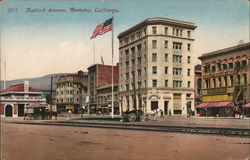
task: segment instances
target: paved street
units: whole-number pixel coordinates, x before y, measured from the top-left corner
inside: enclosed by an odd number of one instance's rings
[[[113,129],[90,128],[80,127],[58,126],[37,125],[17,124],[2,123],[2,143],[3,159],[8,160],[51,160],[85,159],[92,160],[102,159],[125,160],[145,160],[160,159],[158,160],[171,159],[175,160],[184,159],[203,159],[212,160],[217,159],[234,160],[246,160],[250,155],[250,140],[245,138],[205,135],[199,135],[142,131],[119,130]],[[167,117],[156,121],[142,122],[135,122],[139,124],[180,125],[210,125],[228,127],[234,127],[238,126],[245,129],[249,124],[249,119],[239,119],[235,120],[231,119],[192,118],[178,117]],[[4,122],[33,122],[31,121],[24,121],[20,118],[13,118],[11,119],[3,119]],[[59,121],[66,121],[66,118],[59,118]],[[37,123],[38,121],[33,121]]]

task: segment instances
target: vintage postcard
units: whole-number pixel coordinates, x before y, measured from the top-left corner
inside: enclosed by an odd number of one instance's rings
[[[0,81],[0,111],[1,123],[0,160],[188,160],[199,159],[210,160],[250,160],[250,60],[249,23],[250,0],[99,0],[0,0],[0,64],[1,68]]]

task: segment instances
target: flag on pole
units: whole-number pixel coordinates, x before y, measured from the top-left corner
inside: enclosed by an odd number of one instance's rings
[[[101,57],[102,65],[104,65],[104,60],[102,54]]]
[[[112,30],[112,22],[113,18],[111,18],[105,21],[105,22],[98,25],[96,27],[90,39],[92,39],[96,37],[98,35],[103,35],[103,34]]]

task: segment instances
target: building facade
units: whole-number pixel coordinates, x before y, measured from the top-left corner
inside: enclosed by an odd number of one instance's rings
[[[145,111],[158,109],[162,109],[165,115],[169,114],[186,115],[188,110],[190,109],[194,110],[194,65],[192,56],[194,44],[194,31],[196,27],[194,23],[187,22],[164,18],[149,18],[126,30],[118,35],[119,43],[119,79],[120,101],[120,106],[123,111],[138,109]]]
[[[101,113],[106,114],[110,114],[112,110],[111,105],[112,107],[112,84],[108,83],[110,84],[106,84],[98,88],[97,89],[97,107],[98,111],[101,111]],[[118,115],[119,114],[120,114],[119,104],[119,100],[118,93],[119,95],[118,87],[118,83],[114,84],[113,92],[114,94],[113,101],[114,99],[114,114]]]
[[[194,95],[195,99],[195,106],[199,105],[201,103],[202,89],[202,72],[201,67],[203,67],[199,64],[195,66],[194,71],[195,72],[194,75],[194,87],[195,91]]]
[[[69,109],[74,111],[75,112],[79,111],[81,108],[87,106],[88,96],[88,74],[81,71],[77,71],[79,72],[75,74],[70,74],[59,76],[57,80],[56,81],[56,101],[57,111],[60,112],[67,112]]]
[[[203,103],[197,106],[197,109],[203,109],[207,110],[207,115],[213,116],[217,114],[223,116],[232,116],[234,108],[242,110],[242,112],[246,113],[248,109],[243,106],[248,106],[250,102],[250,88],[249,90],[250,82],[250,43],[246,43],[239,45],[204,54],[199,58],[202,62],[203,67],[202,70],[202,99]]]
[[[30,87],[28,81],[24,81],[24,83],[22,84],[13,85],[8,88],[1,91],[0,94],[1,101],[0,108],[0,113],[1,117],[17,117],[24,116],[24,113],[26,106],[32,103],[46,103],[46,99],[44,98],[42,98],[42,92],[41,92],[37,89]]]
[[[112,66],[110,65],[106,65],[96,64],[89,67],[88,66],[89,79],[88,83],[89,89],[89,106],[91,110],[91,113],[97,113],[95,112],[99,109],[96,107],[101,107],[101,106],[97,101],[97,96],[98,92],[97,91],[99,87],[100,91],[102,87],[108,84],[111,84],[112,82]],[[114,84],[117,84],[118,82],[118,75],[119,69],[118,65],[113,67],[114,73],[113,71]],[[112,89],[110,92],[105,94],[111,94]],[[105,91],[109,91],[109,89]]]

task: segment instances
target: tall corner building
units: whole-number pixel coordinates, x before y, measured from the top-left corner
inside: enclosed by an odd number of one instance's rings
[[[193,23],[176,20],[165,18],[149,18],[122,32],[118,35],[119,43],[119,79],[120,101],[120,106],[123,112],[129,110],[139,109],[144,111],[148,111],[158,109],[162,109],[165,115],[171,114],[178,115],[186,115],[188,110],[191,109],[194,111],[194,60],[193,55],[194,31],[197,26]]]

